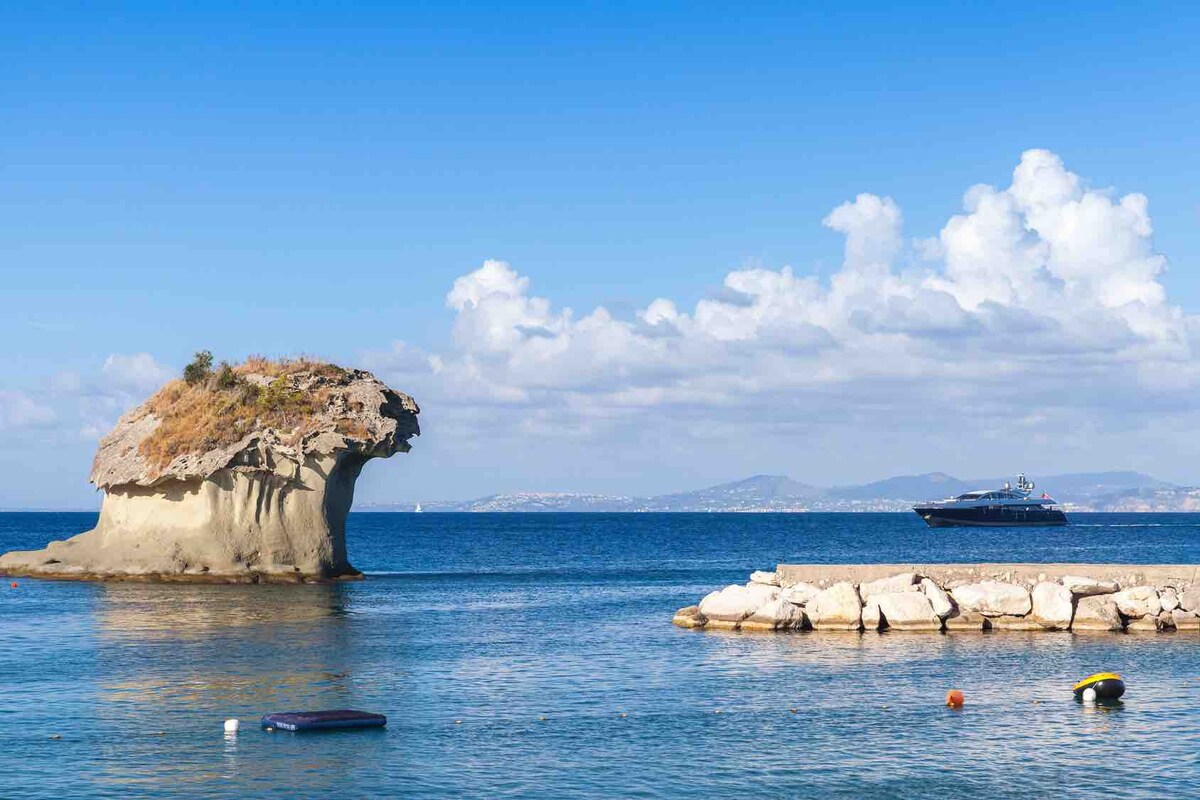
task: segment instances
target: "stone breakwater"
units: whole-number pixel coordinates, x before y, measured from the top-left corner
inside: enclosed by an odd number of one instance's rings
[[[1174,631],[1200,633],[1200,565],[1009,564],[937,565],[780,565],[772,572],[754,571],[747,583],[730,585],[675,613],[673,623],[686,628],[767,631],[985,631],[989,630],[1105,632],[1132,631]]]

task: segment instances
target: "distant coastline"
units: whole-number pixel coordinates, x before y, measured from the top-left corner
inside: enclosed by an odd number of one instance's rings
[[[684,512],[804,513],[809,512],[910,512],[912,504],[925,500],[938,499],[974,489],[999,485],[1004,479],[992,478],[961,480],[942,472],[911,476],[899,476],[862,485],[818,487],[778,475],[761,475],[693,491],[644,497],[566,492],[514,492],[461,501],[422,500],[393,503],[358,503],[355,510],[382,512],[415,512],[419,504],[421,512],[595,512],[599,513]],[[1070,512],[1200,513],[1200,487],[1172,484],[1142,473],[1125,471],[1119,472],[1079,473],[1049,476],[1037,480]]]

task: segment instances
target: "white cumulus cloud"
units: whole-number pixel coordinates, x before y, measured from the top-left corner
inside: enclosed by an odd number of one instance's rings
[[[968,425],[971,436],[1001,435],[1010,419],[1033,436],[1072,425],[1076,432],[1130,424],[1142,411],[1188,413],[1200,379],[1194,348],[1200,341],[1199,322],[1170,304],[1159,280],[1167,260],[1154,250],[1146,196],[1091,188],[1052,152],[1031,149],[1023,154],[1006,188],[978,184],[964,192],[962,212],[950,218],[936,235],[906,240],[901,209],[894,199],[864,193],[834,208],[822,223],[845,237],[844,264],[824,282],[786,267],[731,270],[718,290],[688,309],[663,296],[623,319],[600,306],[580,315],[535,294],[532,280],[504,261],[491,260],[455,281],[445,301],[454,314],[451,349],[426,358],[433,377],[417,384],[449,412],[489,405],[506,408],[517,425],[576,436],[624,425],[691,425],[693,433],[729,426],[766,425],[796,433],[840,425],[885,431],[910,420],[951,429]],[[461,416],[495,425],[496,417],[463,411]]]

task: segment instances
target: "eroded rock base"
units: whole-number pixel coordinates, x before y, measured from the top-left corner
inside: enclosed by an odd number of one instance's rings
[[[129,486],[107,490],[96,528],[63,541],[52,542],[43,550],[10,552],[0,556],[0,574],[54,579],[223,583],[293,583],[361,578],[361,573],[346,560],[345,522],[352,500],[354,483],[363,461],[352,455],[341,455],[309,458],[288,476],[257,470],[225,469],[203,480],[171,481],[156,487]]]
[[[365,577],[361,571],[334,576],[303,575],[291,573],[270,573],[251,571],[233,574],[191,573],[122,573],[54,572],[46,569],[32,570],[0,568],[0,576],[8,578],[34,578],[46,580],[54,580],[94,582],[221,584],[237,585],[250,584],[314,584],[361,580]]]

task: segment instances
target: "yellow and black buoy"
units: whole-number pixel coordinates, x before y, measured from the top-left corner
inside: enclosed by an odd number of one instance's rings
[[[1076,699],[1083,700],[1088,690],[1092,690],[1095,700],[1117,700],[1125,693],[1125,686],[1120,674],[1109,672],[1092,674],[1078,682],[1072,687]]]

